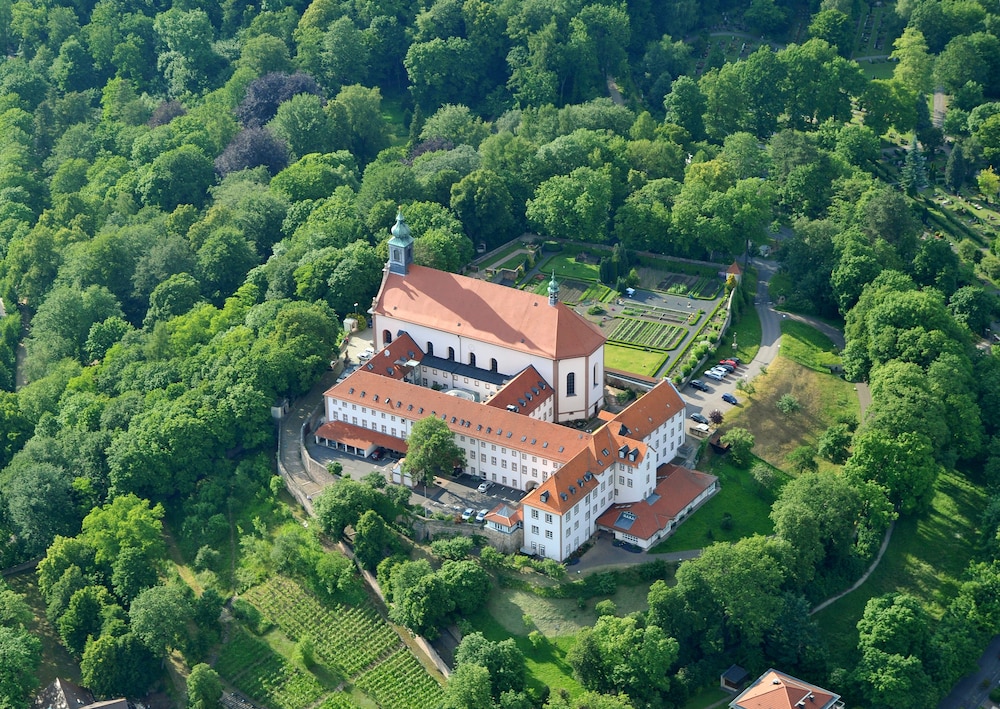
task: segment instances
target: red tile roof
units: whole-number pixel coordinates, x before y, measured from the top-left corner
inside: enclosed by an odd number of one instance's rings
[[[668,380],[662,380],[653,389],[639,398],[618,414],[614,418],[608,425],[614,429],[620,424],[624,425],[630,431],[626,435],[636,439],[643,439],[664,422],[676,414],[685,410],[685,404],[676,390]]]
[[[373,445],[381,446],[385,448],[403,453],[407,452],[407,445],[404,440],[393,436],[338,420],[322,424],[316,431],[314,435],[361,449],[366,449]]]
[[[729,705],[735,709],[805,709],[828,709],[838,705],[839,695],[775,670],[769,669]]]
[[[366,362],[360,364],[359,368],[381,376],[397,379],[402,379],[411,372],[414,366],[409,363],[419,363],[425,355],[407,333],[402,334],[373,356]]]
[[[549,386],[540,387],[539,383],[545,380],[533,366],[528,366],[507,383],[492,397],[487,401],[486,405],[505,409],[509,406],[516,406],[520,415],[530,415],[555,394]]]
[[[716,483],[718,478],[712,475],[668,464],[669,471],[657,485],[652,496],[639,502],[613,505],[598,518],[597,522],[599,526],[620,531],[644,540],[649,540],[659,531],[665,528],[689,505],[701,494]],[[622,524],[621,520],[627,520],[629,524]]]
[[[451,273],[414,265],[406,275],[388,273],[373,308],[375,315],[383,315],[446,332],[454,332],[476,340],[550,359],[558,359],[590,355],[604,344],[606,338],[598,328],[563,304],[549,306],[547,297]]]
[[[742,275],[742,270],[738,263],[739,262],[734,261],[727,270],[727,274]]]
[[[486,522],[493,522],[505,527],[512,528],[516,526],[522,519],[521,507],[514,509],[505,503],[500,503],[491,510],[485,518]]]
[[[453,432],[530,452],[559,463],[567,463],[589,440],[591,435],[570,428],[508,411],[504,408],[490,407],[442,392],[386,377],[379,377],[363,368],[356,371],[343,381],[327,390],[325,396],[416,421],[432,415],[442,418]],[[395,443],[392,448],[400,450]]]

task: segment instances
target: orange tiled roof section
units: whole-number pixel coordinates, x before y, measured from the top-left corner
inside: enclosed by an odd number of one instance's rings
[[[548,385],[543,383],[544,379],[533,366],[528,366],[501,388],[485,405],[507,409],[507,406],[516,406],[520,414],[527,415],[538,409],[542,404],[553,396],[553,390]],[[539,386],[541,382],[544,386]]]
[[[738,697],[738,702],[734,701],[731,706],[741,709],[795,709],[798,703],[805,700],[805,706],[817,709],[825,709],[834,705],[839,696],[819,687],[803,681],[781,672],[770,669]],[[806,699],[811,693],[813,696],[812,700]]]
[[[359,368],[381,376],[397,379],[403,379],[413,368],[405,363],[412,361],[419,363],[425,355],[409,335],[404,332],[366,362],[361,364]]]
[[[413,265],[407,275],[388,274],[374,306],[374,314],[388,316],[441,331],[458,333],[477,340],[551,359],[587,356],[602,346],[606,338],[598,328],[563,304],[550,306],[546,297],[468,277]]]
[[[327,390],[325,396],[416,421],[434,415],[444,420],[453,432],[491,443],[500,444],[526,451],[560,463],[566,462],[587,445],[591,435],[560,425],[539,420],[500,408],[491,407],[390,378],[378,376],[362,367],[342,382]]]
[[[492,521],[506,527],[513,528],[522,518],[521,507],[514,509],[505,503],[500,503],[493,508],[486,517],[486,521]]]
[[[562,514],[580,501],[579,493],[585,495],[599,482],[597,476],[616,462],[636,467],[648,452],[647,445],[641,441],[665,421],[684,409],[683,401],[670,383],[664,380],[595,432],[591,441],[584,450],[523,499],[524,504]],[[626,444],[635,455],[622,457],[618,454]]]
[[[621,530],[641,539],[648,540],[658,531],[670,523],[693,500],[719,479],[715,476],[669,464],[660,468],[657,478],[659,481],[654,491],[660,497],[651,504],[645,500],[633,503],[614,504],[598,518],[598,525],[616,529],[616,523],[622,511],[629,511],[635,515],[635,519],[628,529]],[[661,479],[659,472],[667,469],[666,475]]]
[[[606,425],[618,434],[624,425],[627,430],[623,435],[639,440],[649,435],[652,431],[677,413],[685,411],[685,404],[673,386],[668,381],[663,380],[647,393],[632,403]]]
[[[727,269],[727,274],[742,275],[742,270],[738,263],[739,262],[734,261]]]
[[[365,449],[372,445],[376,445],[402,453],[407,452],[407,446],[404,440],[373,430],[338,420],[322,424],[315,432],[317,436],[349,445],[356,448]]]

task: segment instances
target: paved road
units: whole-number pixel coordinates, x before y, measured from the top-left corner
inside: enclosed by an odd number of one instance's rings
[[[990,689],[997,686],[1000,681],[1000,635],[996,635],[992,640],[979,660],[977,671],[968,675],[955,685],[951,693],[938,703],[938,709],[975,709],[979,707],[992,707],[997,706],[989,698]],[[984,688],[983,682],[987,683]]]

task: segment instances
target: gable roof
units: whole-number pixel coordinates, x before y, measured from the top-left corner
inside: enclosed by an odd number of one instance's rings
[[[622,434],[637,440],[641,440],[647,437],[650,433],[676,414],[685,410],[685,405],[678,392],[667,379],[662,381],[615,416],[608,425],[612,430],[617,431],[622,424],[626,427],[628,433]]]
[[[840,696],[829,691],[776,670],[769,669],[729,704],[732,709],[829,709],[840,706]]]
[[[407,382],[377,375],[360,368],[346,379],[325,392],[325,396],[414,421],[433,415],[443,420],[454,433],[536,454],[560,463],[570,460],[591,439],[590,435],[571,428],[509,411],[505,408],[490,407],[439,391],[411,384]],[[375,432],[368,429],[353,427],[370,439]],[[388,446],[400,450],[398,443]]]
[[[445,332],[460,334],[465,337],[549,359],[560,359],[590,355],[604,345],[606,337],[598,328],[563,304],[549,306],[547,298],[533,293],[430,268],[412,265],[406,275],[387,273],[373,308],[374,313]]]

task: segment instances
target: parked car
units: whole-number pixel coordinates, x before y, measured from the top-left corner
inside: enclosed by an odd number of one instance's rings
[[[491,486],[491,482],[482,482],[477,488],[477,492],[483,493],[487,492]]]
[[[722,396],[722,400],[730,404],[734,405],[738,404],[738,399],[731,393],[726,392]]]
[[[369,348],[364,351],[358,356],[359,361],[364,362],[370,359],[374,354],[374,350],[371,348]]]
[[[711,373],[718,374],[724,377],[731,373],[726,369],[720,366],[716,366],[709,370],[705,373],[707,374]]]
[[[471,508],[466,508],[461,515],[461,519],[464,521],[468,521],[472,519],[475,514],[474,510]]]
[[[385,456],[386,450],[382,447],[377,447],[370,456],[372,460],[377,461],[381,460]]]
[[[727,364],[736,367],[738,366],[738,362],[735,360],[731,358],[727,359],[720,360],[719,364],[725,365]]]
[[[710,391],[709,387],[706,383],[699,379],[694,379],[689,382],[689,385],[694,388],[701,391],[706,392]]]
[[[730,373],[734,372],[736,368],[734,364],[724,363],[716,366],[716,368],[724,369]]]
[[[710,379],[717,381],[724,381],[726,374],[725,372],[721,373],[713,370],[709,370],[711,371],[705,372],[704,376]]]
[[[689,418],[701,424],[709,424],[710,422],[708,418],[700,413],[697,412],[690,414]]]
[[[484,522],[485,518],[489,513],[489,509],[482,509],[475,515],[475,520],[478,524]]]

